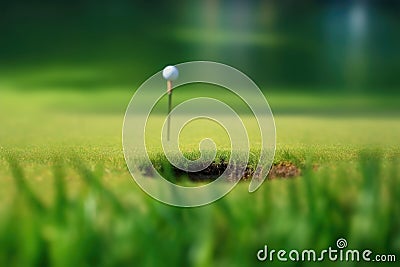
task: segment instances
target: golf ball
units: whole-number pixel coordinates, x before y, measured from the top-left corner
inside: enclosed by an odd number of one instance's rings
[[[168,66],[164,68],[162,74],[164,78],[164,79],[172,81],[177,79],[179,74],[179,73],[178,69],[174,66]]]

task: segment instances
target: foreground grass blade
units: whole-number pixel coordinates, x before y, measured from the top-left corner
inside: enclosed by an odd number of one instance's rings
[[[22,168],[18,163],[14,156],[9,156],[8,158],[8,162],[16,185],[20,193],[20,196],[24,197],[30,206],[36,210],[36,211],[41,213],[45,211],[45,207],[41,201],[37,198],[31,189],[30,189],[25,180],[25,176]]]
[[[98,192],[102,194],[101,195],[105,197],[117,212],[123,212],[124,210],[123,206],[112,192],[105,188],[101,183],[99,178],[96,174],[96,172],[92,171],[79,160],[77,158],[73,158],[75,159],[72,159],[74,166],[80,174],[86,183]]]
[[[67,208],[68,204],[65,185],[65,174],[61,159],[55,159],[55,162],[53,167],[54,185],[55,190],[54,203],[54,210],[55,216],[57,221],[64,221],[65,213],[65,209]]]

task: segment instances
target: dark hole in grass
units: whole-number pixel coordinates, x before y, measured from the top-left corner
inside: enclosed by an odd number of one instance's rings
[[[222,162],[218,163],[214,162],[203,170],[198,172],[186,172],[174,167],[172,169],[176,177],[187,177],[190,181],[197,182],[209,182],[215,180],[226,170],[228,166],[228,162]],[[279,162],[272,165],[267,177],[268,179],[297,177],[297,176],[301,175],[301,169],[294,164],[290,162]],[[248,166],[245,170],[244,174],[241,178],[241,181],[250,181],[254,174],[255,168]],[[229,175],[229,169],[228,172]]]

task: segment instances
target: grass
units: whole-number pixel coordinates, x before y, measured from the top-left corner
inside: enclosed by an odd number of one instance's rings
[[[294,107],[294,98],[275,93],[268,98],[274,112],[276,107],[277,146],[276,161],[289,160],[303,166],[302,178],[268,180],[254,195],[247,192],[248,183],[241,183],[227,196],[211,205],[193,209],[171,207],[155,201],[140,190],[128,173],[122,154],[121,135],[124,107],[128,104],[131,92],[116,90],[92,93],[61,91],[14,92],[5,90],[0,99],[0,179],[0,266],[157,266],[246,266],[257,265],[256,252],[266,244],[273,249],[324,249],[335,244],[337,238],[346,237],[350,248],[368,248],[377,253],[392,253],[400,257],[400,209],[398,199],[400,195],[399,159],[400,151],[400,127],[398,113],[388,99],[388,109],[378,108],[374,114],[359,112],[367,109],[375,100],[365,95],[354,113],[349,103],[358,98],[350,95],[341,107],[337,96],[332,97],[338,108],[348,106],[346,113],[333,111],[333,104],[325,97],[301,95],[299,104]],[[181,143],[184,152],[195,156],[199,139],[205,136],[214,138],[223,156],[229,146],[226,141],[226,133],[219,127],[207,121],[195,121],[182,132]],[[257,152],[258,139],[251,117],[245,113],[243,117],[252,141],[251,152]],[[156,142],[150,142],[150,155],[155,162],[159,161],[160,151]],[[161,113],[155,113],[149,132],[156,132]],[[177,95],[176,101],[190,96]],[[375,101],[385,103],[385,96]],[[315,107],[316,114],[309,113]]]
[[[1,266],[117,266],[135,264],[142,266],[153,266],[161,264],[187,266],[238,266],[256,264],[255,252],[266,244],[275,248],[308,248],[323,249],[334,245],[337,238],[345,236],[352,248],[368,248],[377,253],[394,253],[399,257],[400,234],[398,226],[400,216],[397,198],[400,182],[396,165],[383,169],[378,155],[363,154],[355,171],[343,166],[334,171],[324,169],[316,172],[306,170],[302,178],[291,180],[272,180],[254,194],[248,194],[246,184],[241,184],[225,198],[211,205],[195,209],[176,208],[167,206],[151,199],[129,180],[114,174],[111,178],[100,164],[92,169],[78,158],[55,159],[51,173],[53,179],[45,181],[53,187],[48,189],[52,196],[39,197],[33,187],[41,186],[42,182],[29,180],[13,155],[8,158],[16,190],[12,195],[10,204],[2,212],[0,228],[0,242],[3,248],[0,253]]]

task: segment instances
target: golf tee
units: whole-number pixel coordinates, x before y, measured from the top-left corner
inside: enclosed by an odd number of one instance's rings
[[[167,80],[167,84],[168,102],[168,108],[167,121],[168,119],[167,126],[167,139],[169,142],[170,138],[170,115],[172,103],[172,82],[171,80]]]
[[[172,93],[172,81],[171,80],[167,80],[167,93],[170,94]]]

